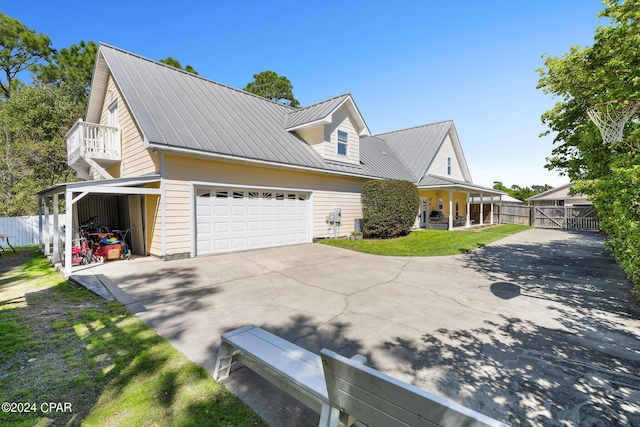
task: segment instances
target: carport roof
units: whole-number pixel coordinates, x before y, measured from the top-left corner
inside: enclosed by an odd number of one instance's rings
[[[154,175],[126,178],[122,178],[107,180],[86,181],[65,183],[56,184],[40,191],[36,194],[41,197],[53,196],[55,194],[63,194],[68,190],[75,192],[102,193],[141,194],[149,194],[156,193],[156,191],[151,192],[146,190],[156,190],[159,195],[159,189],[137,187],[149,183],[160,182],[160,175]]]

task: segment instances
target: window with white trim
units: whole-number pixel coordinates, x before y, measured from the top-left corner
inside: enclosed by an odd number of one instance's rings
[[[340,155],[347,156],[348,151],[348,133],[344,131],[338,130],[337,133],[337,154]]]
[[[109,105],[108,110],[108,126],[118,127],[118,104],[117,100],[115,100]]]
[[[447,157],[447,175],[451,175],[452,173],[452,159],[451,157]]]

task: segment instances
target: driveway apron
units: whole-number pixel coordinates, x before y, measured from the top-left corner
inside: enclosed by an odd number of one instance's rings
[[[222,333],[249,324],[255,324],[316,353],[325,347],[349,357],[357,353],[367,356],[369,366],[514,426],[640,426],[640,309],[632,303],[629,292],[632,286],[604,246],[602,233],[534,229],[508,237],[471,253],[447,257],[382,257],[314,244],[164,262],[148,257],[126,262],[114,262],[90,268],[115,297],[192,360],[212,373]],[[225,385],[275,426],[317,425],[319,416],[243,367],[225,380]]]

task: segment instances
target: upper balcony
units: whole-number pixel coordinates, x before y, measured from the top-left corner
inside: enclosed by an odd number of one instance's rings
[[[83,177],[88,180],[92,179],[89,173],[90,166],[106,179],[113,178],[103,169],[121,161],[121,151],[120,130],[116,127],[84,122],[79,119],[69,131],[66,136],[68,160],[68,165],[78,172]]]

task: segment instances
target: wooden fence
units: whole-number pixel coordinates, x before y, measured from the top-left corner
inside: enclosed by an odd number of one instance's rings
[[[514,205],[504,204],[499,206],[499,222],[502,224],[508,224],[531,225],[531,213],[532,207],[530,206]]]
[[[581,229],[582,230],[599,230],[599,219],[591,207],[585,206],[576,207],[572,206],[539,206],[534,208],[533,218],[534,218],[533,226],[539,228]]]
[[[551,228],[581,230],[599,230],[599,219],[591,207],[587,206],[537,206],[501,205],[499,208],[499,222],[502,224],[514,224],[529,225],[538,228]]]
[[[39,226],[38,216],[23,216],[19,217],[0,217],[0,234],[4,234],[8,236],[11,245],[16,246],[20,246],[38,244]],[[58,224],[60,229],[59,232],[63,235],[63,227],[65,223],[65,215],[59,215]],[[49,230],[53,229],[53,215],[49,215]]]

